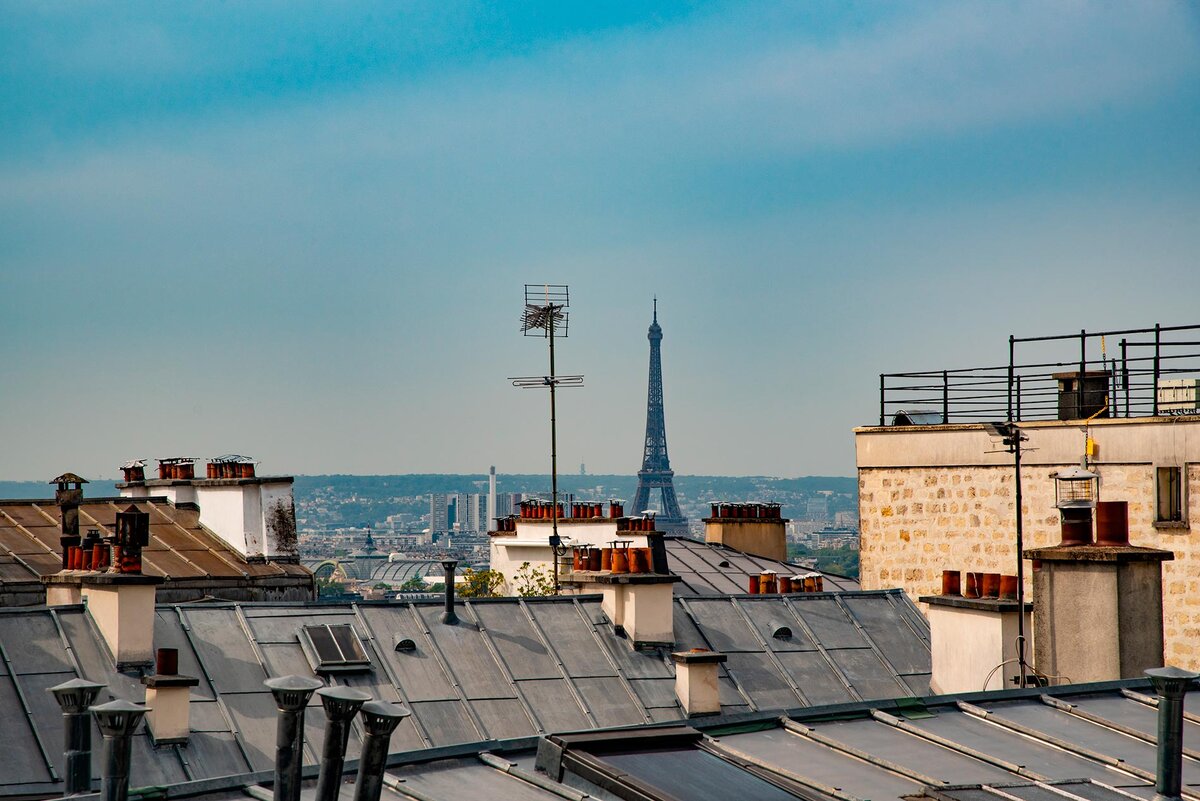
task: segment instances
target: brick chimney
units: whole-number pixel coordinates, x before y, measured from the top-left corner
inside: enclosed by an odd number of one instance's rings
[[[705,542],[723,545],[744,553],[781,561],[787,561],[786,524],[788,520],[781,517],[779,504],[770,503],[753,503],[747,504],[713,503],[712,516],[704,519],[705,527]]]

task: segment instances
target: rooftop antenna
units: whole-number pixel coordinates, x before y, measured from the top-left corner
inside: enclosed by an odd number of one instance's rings
[[[1004,422],[984,422],[984,428],[989,436],[999,438],[1002,444],[1002,448],[986,453],[1006,452],[1014,455],[1015,488],[1015,515],[1017,586],[1017,622],[1018,626],[1017,653],[1021,688],[1027,687],[1029,668],[1026,656],[1025,615],[1022,493],[1021,472],[1021,456],[1023,450],[1032,450],[1021,445],[1030,439],[1016,421],[1009,420]]]
[[[556,387],[579,387],[583,385],[583,375],[557,376],[555,366],[555,338],[565,338],[568,334],[569,289],[567,285],[543,284],[525,284],[524,309],[521,320],[521,331],[526,336],[537,336],[547,338],[549,345],[549,376],[510,377],[514,387],[528,389],[549,388],[550,398],[552,505],[552,533],[549,540],[553,555],[553,575],[555,594],[559,591],[558,562],[562,541],[558,534],[558,508],[556,429]]]

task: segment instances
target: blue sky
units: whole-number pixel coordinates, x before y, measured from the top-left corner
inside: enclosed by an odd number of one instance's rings
[[[785,475],[853,473],[852,427],[874,418],[878,372],[1000,363],[1007,336],[1198,322],[1200,218],[1200,17],[1197,4],[1071,2],[478,4],[472,3],[4,3],[0,21],[0,479],[47,478],[64,470],[110,476],[125,458],[248,452],[272,472],[462,472],[544,470],[545,398],[510,388],[504,377],[541,371],[545,346],[516,333],[523,282],[568,282],[574,291],[571,336],[561,349],[561,370],[586,374],[587,387],[562,395],[561,463],[595,472],[634,472],[641,459],[650,296],[660,296],[669,445],[676,472]],[[996,287],[1011,289],[1021,302],[1000,302]]]

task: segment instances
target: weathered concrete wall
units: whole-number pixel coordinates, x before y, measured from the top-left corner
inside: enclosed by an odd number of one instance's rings
[[[984,453],[998,448],[979,425],[856,429],[861,521],[861,581],[863,589],[902,587],[912,598],[940,592],[940,578],[943,568],[1015,574],[1015,506],[1012,455]],[[1200,421],[1187,418],[1145,418],[1095,422],[1089,430],[1099,449],[1092,466],[1101,476],[1101,499],[1129,501],[1131,544],[1174,551],[1176,559],[1163,565],[1165,659],[1168,663],[1200,671],[1200,425]],[[1060,542],[1059,522],[1051,473],[1077,463],[1085,445],[1081,425],[1050,422],[1024,424],[1029,437],[1022,472],[1025,548],[1046,547]],[[1184,467],[1186,522],[1182,525],[1155,525],[1155,467],[1169,465]],[[1032,592],[1030,563],[1026,562],[1026,592]]]

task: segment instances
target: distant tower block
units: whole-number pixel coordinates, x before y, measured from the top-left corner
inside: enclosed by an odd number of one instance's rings
[[[491,532],[497,528],[497,519],[498,515],[497,506],[497,477],[495,465],[489,467],[489,480],[487,502],[487,519],[485,529]]]
[[[660,344],[663,337],[662,330],[657,321],[657,304],[655,299],[653,320],[648,332],[650,347],[647,418],[643,464],[638,473],[639,483],[631,511],[634,515],[651,508],[650,493],[653,488],[661,490],[662,504],[657,509],[656,528],[667,533],[687,534],[687,520],[681,513],[673,484],[673,473],[669,461],[665,430]]]

